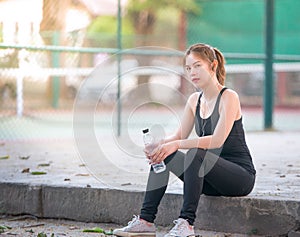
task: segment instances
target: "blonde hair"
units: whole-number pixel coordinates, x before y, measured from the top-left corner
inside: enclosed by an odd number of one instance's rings
[[[218,65],[216,71],[216,75],[218,80],[221,85],[225,84],[226,75],[225,66],[225,59],[223,55],[218,49],[211,46],[207,44],[200,43],[196,43],[198,44],[191,45],[187,50],[185,53],[184,60],[184,65],[185,63],[186,57],[192,53],[197,55],[203,59],[210,63],[213,63],[215,59],[216,61],[217,59]]]

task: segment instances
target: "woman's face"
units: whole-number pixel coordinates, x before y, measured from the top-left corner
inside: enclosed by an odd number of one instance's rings
[[[211,66],[209,63],[197,55],[193,53],[191,53],[186,57],[185,64],[185,71],[188,77],[197,88],[201,88],[205,87],[208,83],[212,82],[212,77],[211,72],[212,74]]]

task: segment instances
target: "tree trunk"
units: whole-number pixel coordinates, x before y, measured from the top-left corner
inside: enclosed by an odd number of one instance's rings
[[[53,45],[55,44],[60,45],[64,45],[65,39],[65,32],[66,27],[65,24],[66,14],[72,3],[71,0],[43,0],[43,17],[41,22],[40,27],[41,34],[46,45]],[[50,101],[52,100],[55,93],[54,91],[55,89],[53,85],[53,80],[56,80],[58,78],[50,78],[49,83],[47,94]],[[64,95],[66,88],[65,81],[63,78],[59,78],[59,95]],[[50,63],[49,67],[53,67],[54,56],[53,52],[48,52],[47,58]],[[59,60],[58,65],[54,65],[57,67],[63,67],[62,62],[64,62],[64,53],[59,53]],[[59,34],[57,41],[55,43],[55,34]]]
[[[145,11],[136,12],[131,15],[136,31],[137,38],[136,41],[136,47],[143,47],[152,46],[151,41],[148,37],[153,33],[155,22],[156,16],[151,12],[147,10],[143,10]],[[130,96],[131,100],[140,101],[151,100],[150,86],[148,86],[151,75],[142,75],[137,77],[137,89],[133,90]],[[140,67],[146,66],[150,66],[153,59],[153,56],[143,55],[137,55],[136,58]]]

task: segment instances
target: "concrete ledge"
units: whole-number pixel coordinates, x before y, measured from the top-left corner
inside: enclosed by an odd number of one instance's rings
[[[101,222],[126,223],[132,218],[132,213],[138,213],[143,199],[143,194],[140,192],[127,192],[118,190],[86,188],[62,187],[49,187],[43,186],[43,198],[44,216],[54,218],[63,218],[76,220],[80,221]]]
[[[89,188],[54,186],[37,186],[25,184],[7,183],[0,183],[0,212],[3,214],[30,214],[38,217],[51,218],[60,218],[91,222],[112,222],[118,224],[126,224],[131,219],[133,214],[138,214],[143,200],[144,193],[142,192]],[[197,216],[197,220],[195,224],[196,228],[224,232],[253,234],[274,236],[291,234],[300,228],[300,202],[287,200],[262,199],[255,197],[213,197],[203,196],[200,200]],[[166,194],[161,203],[155,224],[164,226],[169,225],[176,219],[180,211],[182,200],[182,195],[174,194]]]
[[[25,184],[5,183],[0,183],[0,213],[5,213],[15,215],[26,213],[39,217],[43,217],[42,207],[43,203],[41,197],[42,192],[42,188],[39,186]]]

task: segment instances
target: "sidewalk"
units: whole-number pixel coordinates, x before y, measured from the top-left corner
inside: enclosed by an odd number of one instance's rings
[[[87,222],[112,222],[120,225],[125,224],[131,219],[133,214],[138,214],[147,178],[148,165],[141,159],[130,160],[130,154],[122,149],[122,141],[113,141],[109,138],[99,141],[106,161],[97,164],[97,161],[80,156],[73,140],[69,139],[53,140],[33,140],[25,142],[3,142],[0,146],[0,191],[0,212],[13,215],[28,214],[43,218],[61,218]],[[253,132],[247,134],[247,140],[252,153],[257,171],[257,180],[255,188],[249,196],[240,198],[209,197],[205,196],[200,199],[196,228],[232,233],[248,233],[273,236],[283,235],[299,228],[300,216],[300,132]],[[173,219],[177,218],[182,200],[182,184],[172,176],[166,195],[162,201],[157,220],[158,226],[166,226],[171,224]],[[87,147],[85,152],[92,157],[96,151]],[[37,176],[31,172],[45,172]]]

